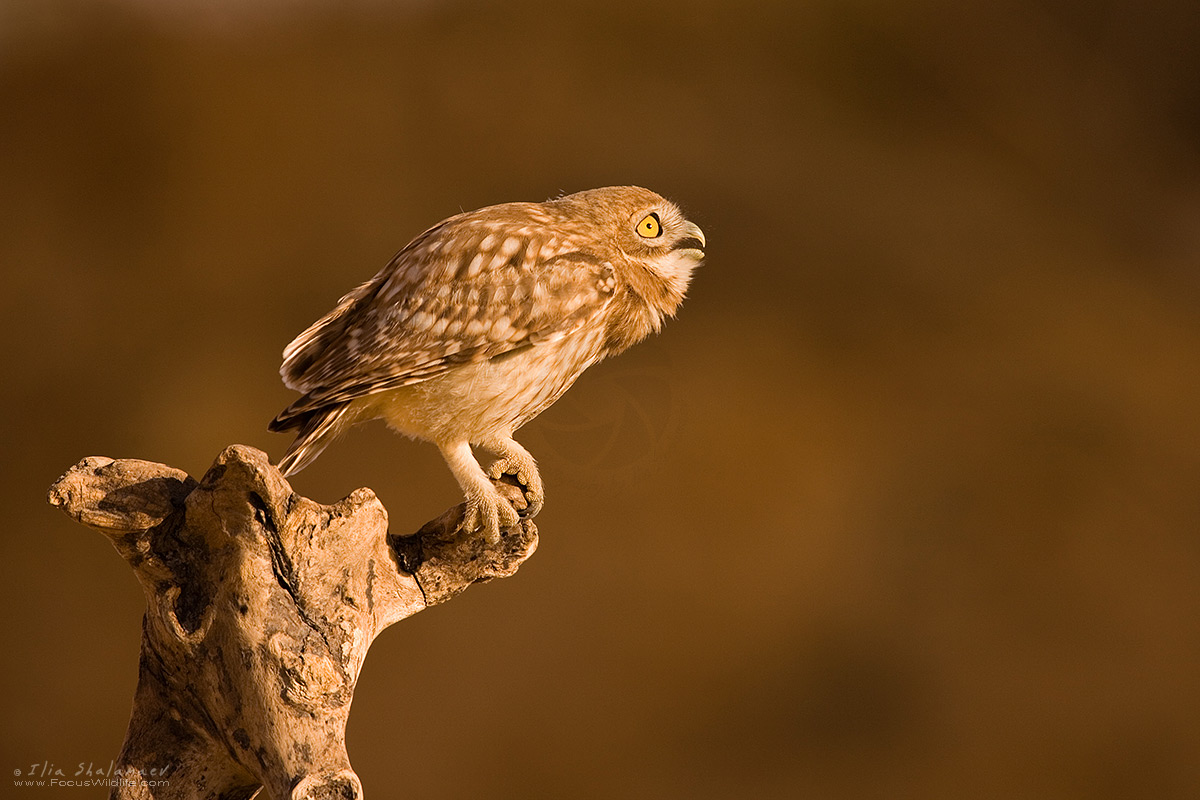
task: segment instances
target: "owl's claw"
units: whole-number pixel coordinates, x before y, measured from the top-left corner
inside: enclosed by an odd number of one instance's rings
[[[520,519],[531,519],[539,513],[544,504],[544,487],[535,466],[523,464],[515,460],[507,458],[501,458],[492,463],[488,472],[490,478],[497,480],[506,474],[513,475],[521,485],[527,504],[525,508],[517,512]]]
[[[468,501],[461,528],[469,532],[482,531],[486,540],[493,545],[500,541],[500,530],[513,528],[519,525],[521,517],[512,504],[497,491],[492,489],[490,495]]]

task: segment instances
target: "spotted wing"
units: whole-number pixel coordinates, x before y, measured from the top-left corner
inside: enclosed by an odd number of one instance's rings
[[[459,230],[444,224],[424,234],[398,254],[380,274],[343,298],[334,310],[303,333],[285,350],[281,372],[287,385],[306,394],[276,419],[276,425],[314,409],[437,377],[457,366],[563,338],[604,313],[617,287],[612,265],[587,251],[581,238],[506,234],[493,228]]]

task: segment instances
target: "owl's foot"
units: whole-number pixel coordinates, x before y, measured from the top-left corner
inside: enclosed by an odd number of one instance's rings
[[[518,513],[521,519],[531,519],[539,513],[544,504],[544,487],[535,464],[531,458],[523,459],[519,457],[508,456],[500,458],[491,464],[488,473],[489,477],[496,480],[507,474],[515,477],[520,484],[528,505]]]
[[[512,504],[493,488],[489,487],[490,492],[468,501],[461,528],[467,531],[482,531],[487,541],[492,544],[499,542],[501,529],[515,528],[519,525],[521,517]]]

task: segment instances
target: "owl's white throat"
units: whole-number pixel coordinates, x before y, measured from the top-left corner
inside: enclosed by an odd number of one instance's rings
[[[704,254],[701,250],[689,248],[671,251],[654,260],[653,264],[655,271],[681,295],[690,281],[694,269],[700,265],[704,258]]]

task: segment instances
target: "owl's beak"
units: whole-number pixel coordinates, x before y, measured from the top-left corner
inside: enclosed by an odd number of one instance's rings
[[[706,246],[706,240],[703,232],[701,228],[692,222],[687,222],[684,227],[684,234],[682,238],[675,243],[671,250],[687,250],[698,251],[698,255],[702,258],[704,254],[704,250]]]

